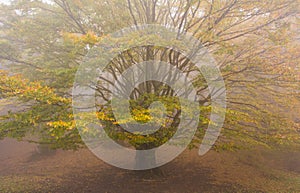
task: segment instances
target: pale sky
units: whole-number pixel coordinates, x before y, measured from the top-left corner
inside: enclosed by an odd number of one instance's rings
[[[9,4],[10,2],[10,0],[0,0],[0,3]]]
[[[0,4],[3,4],[1,3],[6,4],[8,4],[12,1],[10,0],[0,0]],[[51,0],[41,0],[44,2],[51,3]]]

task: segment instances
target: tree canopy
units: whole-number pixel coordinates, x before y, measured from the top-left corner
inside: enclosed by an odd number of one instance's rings
[[[298,1],[288,0],[255,1],[241,0],[207,0],[203,1],[187,0],[151,0],[147,1],[131,0],[72,0],[34,1],[14,0],[8,5],[1,5],[0,22],[0,64],[7,66],[9,70],[2,70],[0,78],[0,97],[27,103],[26,108],[16,112],[10,112],[0,118],[0,138],[11,137],[25,140],[28,133],[40,136],[36,142],[48,144],[55,148],[75,149],[83,146],[74,122],[72,107],[72,88],[77,70],[86,55],[93,46],[109,41],[114,44],[124,41],[131,45],[135,42],[113,38],[108,34],[133,25],[154,24],[175,28],[178,34],[189,33],[196,37],[215,59],[226,84],[227,100],[226,118],[221,135],[215,147],[217,149],[225,149],[258,144],[270,145],[279,144],[299,144],[299,124],[287,116],[286,112],[299,103],[299,37],[297,29],[299,22]],[[125,132],[115,120],[110,107],[110,101],[106,96],[111,92],[99,83],[96,88],[98,97],[106,101],[107,105],[99,106],[97,116],[106,127],[106,132],[117,141],[124,141],[137,149],[142,149],[160,145],[168,140],[178,125],[177,115],[181,112],[175,94],[169,86],[153,81],[140,85],[131,95],[131,106],[132,120],[123,120],[129,124],[133,120],[140,122],[147,122],[153,118],[148,106],[155,101],[162,101],[173,116],[172,120],[155,135],[147,136]],[[158,59],[169,63],[191,76],[199,97],[198,101],[201,112],[197,135],[189,147],[195,147],[201,140],[209,122],[211,95],[207,94],[208,85],[200,74],[192,75],[194,65],[182,54],[166,47],[158,47],[146,45],[123,52],[111,62],[106,71],[115,77],[134,64],[153,59]],[[133,37],[131,41],[147,41],[148,36],[143,37]]]

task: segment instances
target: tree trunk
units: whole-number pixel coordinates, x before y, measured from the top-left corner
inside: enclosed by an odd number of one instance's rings
[[[146,153],[142,151],[138,151],[137,150],[135,159],[136,163],[136,169],[145,168],[152,168],[156,163],[156,159],[155,150],[148,150],[147,153]]]
[[[153,149],[148,149],[147,153],[138,151],[136,154],[135,160],[136,162],[136,169],[146,168],[150,168],[152,169],[142,170],[136,171],[134,172],[137,177],[144,180],[153,180],[157,179],[157,178],[161,180],[161,177],[164,177],[164,174],[161,168],[152,168],[156,166],[156,159],[155,150]],[[147,150],[146,146],[148,146],[149,145],[145,144],[139,148],[143,148],[145,150]]]

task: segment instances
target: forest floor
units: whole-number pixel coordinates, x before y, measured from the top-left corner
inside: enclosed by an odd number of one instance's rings
[[[64,151],[62,150],[50,151],[42,153],[37,151],[36,145],[15,141],[10,139],[6,139],[0,142],[0,193],[7,193],[13,192],[20,193],[31,192],[76,193],[95,192],[99,193],[142,192],[162,192],[169,193],[180,192],[180,193],[217,192],[300,192],[300,150],[296,151],[286,150],[272,150],[260,148],[253,150],[241,150],[234,152],[219,152],[211,151],[203,156],[198,156],[196,150],[187,150],[177,158],[159,169],[164,175],[157,175],[149,173],[129,171],[116,168],[108,165],[93,155],[89,150],[85,149],[77,151]]]

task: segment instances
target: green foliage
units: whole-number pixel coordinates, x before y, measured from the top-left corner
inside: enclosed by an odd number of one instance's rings
[[[266,145],[299,143],[299,125],[289,118],[286,112],[299,104],[299,78],[299,44],[296,40],[297,33],[293,26],[295,19],[297,1],[288,0],[268,1],[256,1],[250,3],[246,0],[214,1],[165,1],[169,3],[150,1],[146,4],[139,2],[115,0],[110,1],[72,0],[60,0],[53,4],[48,4],[41,1],[26,1],[16,0],[10,5],[1,5],[0,22],[0,63],[9,67],[9,72],[0,71],[0,97],[19,101],[27,106],[17,111],[0,117],[0,137],[25,138],[28,132],[39,136],[39,143],[49,144],[56,148],[76,149],[83,146],[74,122],[72,111],[71,90],[77,68],[92,46],[99,44],[116,45],[121,42],[127,42],[126,46],[137,45],[146,45],[134,48],[120,54],[106,70],[116,76],[135,63],[151,59],[160,59],[177,67],[185,73],[190,75],[201,99],[199,103],[201,114],[198,132],[190,147],[197,147],[206,131],[211,110],[210,98],[207,94],[207,85],[200,73],[194,71],[193,65],[181,54],[169,49],[147,45],[148,40],[158,39],[158,36],[134,34],[126,39],[108,37],[107,34],[126,27],[138,24],[159,24],[179,28],[178,34],[188,32],[197,37],[213,55],[222,73],[226,83],[228,100],[227,118],[221,135],[215,149],[235,149],[236,147],[260,144]],[[168,113],[184,111],[193,112],[193,109],[181,109],[179,103],[171,89],[155,83],[148,83],[137,88],[144,93],[131,98],[131,117],[122,119],[123,123],[130,124],[134,122],[145,123],[152,120],[162,124],[162,129],[154,135],[145,136],[126,132],[119,127],[109,107],[110,101],[104,106],[98,108],[97,116],[109,135],[117,141],[122,141],[136,148],[142,148],[146,144],[150,147],[161,145],[173,135],[179,120],[173,117],[169,122],[152,117],[149,106],[154,101],[161,101]],[[161,40],[161,44],[167,46],[171,43]],[[155,92],[144,92],[150,87]],[[124,48],[115,46],[115,52]]]

